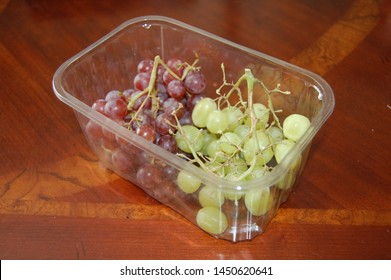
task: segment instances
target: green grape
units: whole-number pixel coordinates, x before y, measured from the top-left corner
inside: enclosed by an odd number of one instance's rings
[[[223,134],[218,141],[218,143],[222,151],[229,155],[231,155],[238,151],[239,150],[239,146],[241,142],[241,138],[236,134],[232,132],[227,132]]]
[[[264,166],[258,165],[254,167],[251,173],[251,174],[248,175],[246,179],[249,180],[257,179],[262,177],[268,172],[266,168]]]
[[[283,132],[279,127],[273,126],[267,129],[268,133],[268,134],[271,138],[273,144],[275,144],[281,142],[284,138]]]
[[[178,175],[177,180],[178,187],[184,192],[188,194],[189,194],[193,193],[197,191],[201,185],[201,181],[198,178],[191,174],[185,171],[181,170]]]
[[[221,191],[221,190],[218,189],[214,187],[208,186],[204,186],[200,191],[198,195],[199,202],[202,207],[208,207],[208,206],[217,208],[219,209],[223,204],[225,200],[225,199]]]
[[[308,118],[300,114],[291,114],[284,120],[283,125],[283,132],[285,137],[295,142],[297,142],[304,134],[310,126],[310,122]]]
[[[226,188],[223,192],[225,198],[231,201],[236,201],[240,200],[245,193],[245,191],[241,190],[239,186],[237,189],[230,189]],[[231,172],[231,173],[226,174],[225,180],[226,179],[230,181],[238,181],[238,177],[242,174],[239,174],[235,172]]]
[[[235,128],[233,132],[236,134],[242,139],[248,136],[248,135],[250,131],[250,126],[246,124],[242,124],[244,125],[240,125],[236,127]]]
[[[228,127],[227,129],[228,131],[232,131],[238,126],[241,124],[244,116],[243,112],[239,109],[240,108],[230,106],[228,107],[227,107],[222,110],[226,117],[228,123]]]
[[[209,115],[212,111],[216,110],[217,106],[215,102],[210,98],[206,97],[198,101],[198,102],[195,106],[192,113],[192,120],[194,125],[200,128],[202,128],[206,127],[207,120]]]
[[[258,216],[266,214],[271,208],[273,204],[273,198],[269,188],[255,188],[250,190],[245,194],[245,199],[244,197],[246,207],[251,214],[255,216]]]
[[[270,145],[270,140],[265,132],[259,130],[256,133],[256,137],[251,137],[244,142],[243,149],[243,156],[247,164],[251,164],[255,156],[256,158],[256,165],[264,165],[270,161],[273,157],[273,151]]]
[[[248,166],[244,159],[240,158],[233,158],[235,159],[231,160],[231,163],[226,166],[225,167],[225,173],[228,174],[238,174],[240,175],[248,170]]]
[[[286,175],[276,184],[277,187],[281,189],[286,190],[290,189],[294,184],[297,176],[298,176],[298,172],[301,164],[301,155],[299,155],[293,163],[290,168]]]
[[[225,175],[225,169],[223,164],[219,162],[214,160],[215,161],[206,162],[205,165],[208,171],[209,171],[215,174],[220,177],[224,177]]]
[[[187,153],[191,153],[191,146],[195,152],[199,151],[203,148],[204,144],[204,136],[202,132],[197,127],[190,125],[184,125],[183,127],[182,125],[182,130],[183,134],[178,130],[175,135],[175,138],[179,149]]]
[[[226,115],[220,110],[216,109],[209,113],[208,117],[207,118],[206,126],[209,131],[215,134],[220,134],[224,132],[228,127],[228,123]]]
[[[295,144],[292,140],[286,139],[282,141],[275,146],[275,156],[277,163],[280,163],[286,155],[292,148]]]
[[[208,206],[209,207],[204,207],[199,210],[196,217],[196,221],[199,227],[205,231],[211,234],[218,235],[216,234],[221,234],[226,230],[228,226],[228,222],[226,217],[225,214],[218,209],[217,208]]]
[[[207,155],[214,161],[220,162],[221,163],[225,161],[226,159],[226,157],[219,144],[218,140],[212,140],[208,146],[207,149]]]
[[[266,127],[268,123],[269,119],[269,110],[266,106],[261,103],[254,103],[253,106],[253,110],[255,117],[257,120],[256,129],[261,129]],[[249,117],[245,120],[245,124],[251,126],[251,118]]]
[[[207,149],[210,143],[213,141],[217,140],[217,138],[215,134],[211,133],[207,130],[202,130],[204,141],[203,148],[201,149],[201,153],[204,155],[208,155]]]

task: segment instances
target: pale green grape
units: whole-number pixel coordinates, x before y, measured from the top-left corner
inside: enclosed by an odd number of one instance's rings
[[[301,138],[310,126],[310,122],[308,118],[300,114],[291,114],[284,120],[283,125],[283,132],[285,137],[291,140],[296,142],[297,141]]]
[[[220,147],[222,151],[229,155],[233,154],[239,150],[239,146],[241,142],[241,138],[236,134],[232,132],[227,132],[223,134],[218,141]]]
[[[186,126],[182,126],[182,133],[178,130],[176,134],[175,133],[175,138],[179,149],[187,153],[191,153],[191,146],[195,152],[199,151],[203,148],[204,144],[204,136],[202,132],[197,127],[190,125],[184,125]]]
[[[277,163],[280,163],[286,155],[292,148],[295,144],[292,140],[286,139],[282,141],[275,146],[275,156]]]
[[[228,174],[238,174],[240,175],[248,170],[248,166],[244,159],[240,158],[235,158],[231,160],[230,165],[229,163],[226,167],[225,165],[225,173]]]
[[[249,190],[245,195],[245,203],[246,207],[251,214],[255,216],[258,216],[266,214],[271,208],[273,204],[273,197],[270,191],[270,188],[256,188]]]
[[[269,110],[266,106],[261,103],[254,103],[253,106],[253,110],[255,117],[257,120],[256,129],[260,129],[265,128],[268,123],[269,119]],[[251,126],[251,120],[250,116],[245,120],[245,124]]]
[[[227,107],[222,110],[226,117],[228,123],[228,127],[227,129],[228,131],[232,131],[238,126],[242,123],[244,115],[243,113],[239,108],[230,106],[228,107]]]
[[[215,174],[220,177],[224,177],[225,175],[225,169],[223,163],[221,163],[215,160],[213,160],[209,162],[204,163],[207,169],[207,170]]]
[[[264,165],[270,161],[273,157],[273,151],[270,145],[270,140],[266,133],[260,130],[256,132],[256,137],[251,137],[244,142],[243,149],[243,154],[245,161],[250,165],[253,160],[256,156],[256,165]]]
[[[185,171],[181,170],[178,175],[177,180],[178,187],[184,192],[190,194],[196,192],[199,188],[201,186],[201,182],[198,178],[191,174]]]
[[[212,111],[216,110],[217,106],[215,102],[215,101],[210,98],[206,97],[198,101],[198,102],[194,108],[192,114],[192,120],[194,125],[200,128],[202,128],[206,127],[207,120],[209,115]]]
[[[207,149],[209,145],[212,141],[217,140],[217,138],[215,134],[209,132],[209,131],[204,129],[202,132],[204,137],[203,136],[204,140],[203,148],[201,149],[201,153],[204,155],[208,155]]]
[[[278,127],[274,126],[271,127],[267,129],[269,137],[270,136],[273,143],[273,144],[278,143],[284,139],[283,131]]]
[[[251,173],[251,174],[248,175],[246,179],[249,180],[257,179],[262,177],[268,172],[266,168],[264,166],[258,165],[254,167]]]
[[[209,113],[206,124],[207,129],[212,133],[216,134],[220,134],[224,132],[228,127],[228,123],[226,115],[220,110],[216,109]]]
[[[223,192],[225,198],[232,201],[236,201],[241,199],[245,192],[243,190],[239,189],[225,189]],[[239,176],[240,175],[234,172],[226,175],[225,179],[229,180],[230,181],[237,181],[237,179]]]
[[[223,204],[225,199],[221,191],[221,190],[218,189],[214,187],[208,186],[204,186],[200,191],[198,195],[199,202],[202,207],[207,207],[209,206],[214,207],[219,209]]]
[[[284,190],[290,189],[294,184],[298,175],[299,167],[300,169],[301,159],[301,155],[299,155],[295,160],[291,166],[289,170],[285,176],[276,184],[277,187]]]
[[[228,226],[228,222],[226,217],[225,214],[218,209],[217,208],[208,206],[209,207],[204,207],[199,210],[196,217],[196,221],[199,227],[205,231],[211,234],[215,234],[215,235],[223,233],[227,228]]]
[[[222,150],[218,141],[219,140],[212,140],[208,146],[207,149],[207,155],[214,161],[220,162],[224,162],[226,159],[225,153]]]
[[[249,126],[245,124],[241,125],[240,125],[235,128],[233,132],[236,134],[242,139],[248,136],[250,130],[250,126]]]

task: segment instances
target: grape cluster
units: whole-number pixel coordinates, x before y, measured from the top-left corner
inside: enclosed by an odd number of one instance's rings
[[[174,136],[178,125],[187,125],[192,124],[191,115],[196,103],[204,97],[204,91],[206,87],[206,80],[200,68],[196,66],[197,60],[191,65],[176,58],[169,59],[166,63],[157,56],[154,60],[149,59],[141,60],[137,66],[137,73],[133,78],[133,87],[123,90],[111,90],[102,98],[95,100],[91,108],[145,139],[174,154],[178,152],[177,142]],[[142,186],[148,192],[163,202],[174,199],[176,188],[174,184],[176,180],[175,169],[164,164],[158,166],[152,157],[110,131],[107,127],[103,127],[90,119],[85,127],[85,132],[95,148],[96,152],[118,172],[126,178]]]
[[[179,150],[191,154],[194,163],[206,170],[231,181],[246,181],[260,178],[273,169],[287,155],[294,145],[304,134],[310,126],[310,122],[308,118],[300,114],[292,114],[286,117],[281,125],[277,112],[274,108],[271,99],[271,94],[291,94],[280,90],[279,85],[271,91],[259,80],[252,76],[252,72],[248,70],[235,84],[224,81],[223,85],[217,90],[218,97],[214,99],[206,97],[198,102],[192,112],[192,124],[179,127],[175,135]],[[178,177],[178,187],[188,194],[197,193],[199,202],[202,208],[197,213],[197,224],[206,231],[213,234],[220,234],[225,231],[229,223],[226,216],[221,210],[226,200],[238,205],[238,201],[243,201],[246,210],[252,215],[258,217],[265,215],[276,205],[275,197],[276,189],[287,190],[292,186],[296,178],[301,159],[299,155],[286,176],[275,187],[257,188],[246,191],[236,190],[226,190],[201,184],[195,177],[182,171]],[[265,104],[253,101],[254,86],[259,86],[262,93],[266,94],[268,102]],[[231,103],[233,93],[239,94],[239,102]],[[247,96],[243,96],[242,83],[246,84]],[[223,92],[224,87],[229,89]]]

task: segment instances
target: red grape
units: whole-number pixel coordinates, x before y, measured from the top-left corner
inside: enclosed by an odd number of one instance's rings
[[[135,88],[142,91],[143,90],[147,88],[149,84],[151,76],[150,73],[142,72],[136,75],[133,82]]]
[[[149,59],[145,59],[145,60],[140,61],[138,65],[137,64],[137,69],[138,73],[142,73],[143,72],[147,73],[151,73],[151,72],[153,68],[154,63],[153,61]]]
[[[203,74],[197,71],[198,72],[191,72],[187,74],[185,80],[184,79],[184,84],[186,88],[190,93],[195,94],[199,94],[203,92],[205,90],[206,86],[206,82],[205,78]]]

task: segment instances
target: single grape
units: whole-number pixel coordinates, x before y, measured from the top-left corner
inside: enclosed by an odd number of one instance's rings
[[[236,134],[232,132],[227,132],[223,134],[218,141],[219,143],[219,145],[222,151],[229,155],[231,155],[240,150],[240,148],[241,138]]]
[[[184,113],[184,108],[181,102],[177,100],[174,98],[171,97],[164,101],[164,102],[161,108],[162,111],[171,114],[175,114],[179,120],[183,115]]]
[[[103,138],[102,126],[91,120],[89,120],[85,127],[85,131],[87,135],[87,136],[91,137],[94,141],[101,140],[102,136]]]
[[[214,161],[221,163],[225,162],[227,157],[225,153],[222,150],[219,142],[217,138],[216,140],[212,140],[209,144],[206,149],[206,154]]]
[[[244,159],[240,158],[236,158],[230,162],[232,163],[226,166],[225,167],[225,174],[233,174],[228,176],[230,177],[231,176],[240,176],[240,175],[248,170],[248,166]]]
[[[113,151],[112,156],[112,161],[114,168],[121,172],[128,173],[132,172],[134,169],[134,158],[130,157],[128,153],[124,149],[120,148],[117,148]]]
[[[191,174],[185,171],[181,170],[178,175],[177,180],[178,187],[184,192],[188,194],[189,194],[193,193],[197,191],[201,185],[201,181],[198,178]]]
[[[196,217],[196,221],[199,227],[208,233],[216,235],[221,234],[226,230],[228,226],[228,222],[226,217],[225,214],[218,209],[217,208],[208,206],[209,207],[204,207],[199,210]]]
[[[179,120],[180,125],[184,126],[185,125],[193,125],[192,119],[191,117],[191,113],[188,109],[184,110],[184,114],[183,115]]]
[[[172,58],[168,60],[166,64],[170,69],[171,70],[179,76],[181,76],[185,68],[184,62],[180,59],[176,58]]]
[[[249,180],[251,180],[261,178],[265,175],[268,171],[264,166],[258,165],[254,167],[251,173],[251,174],[248,175],[246,179]]]
[[[202,130],[202,132],[204,136],[204,142],[203,147],[201,151],[203,155],[207,155],[208,154],[207,150],[209,145],[212,141],[217,140],[217,138],[215,134],[211,133],[207,130]]]
[[[310,126],[310,122],[308,118],[300,114],[291,114],[284,120],[283,125],[283,132],[285,137],[295,142],[297,142],[304,134],[308,129]]]
[[[167,86],[167,92],[169,96],[176,99],[177,100],[182,100],[185,96],[186,92],[186,88],[184,86],[182,81],[178,80],[173,80],[169,82]]]
[[[255,156],[256,158],[256,165],[263,165],[269,162],[273,157],[273,149],[272,151],[270,140],[266,133],[261,130],[256,132],[256,137],[253,136],[246,140],[243,146],[243,156],[247,163],[247,164],[251,164]]]
[[[142,187],[148,192],[152,194],[154,193],[155,189],[157,189],[162,186],[161,185],[163,181],[164,176],[163,175],[163,171],[157,166],[153,164],[145,164],[138,169],[136,176],[137,180]]]
[[[92,108],[93,109],[98,112],[102,114],[106,114],[105,113],[104,109],[107,102],[105,99],[98,99],[93,103]]]
[[[136,131],[136,134],[142,137],[148,141],[153,143],[156,141],[156,137],[157,137],[155,129],[151,126],[147,124],[142,124],[144,125],[139,126]]]
[[[278,127],[274,126],[272,126],[266,131],[268,131],[268,135],[269,135],[271,139],[273,144],[276,144],[280,142],[284,139],[283,131]]]
[[[123,95],[121,91],[115,90],[111,90],[113,91],[108,92],[105,97],[105,100],[108,101],[115,99],[122,98],[123,98]]]
[[[137,129],[139,126],[146,125],[153,127],[155,126],[155,120],[153,114],[151,110],[146,110],[146,109],[139,112],[130,125],[133,131],[137,131]]]
[[[240,125],[236,127],[235,128],[233,132],[238,135],[241,139],[243,139],[249,135],[250,130],[250,126],[249,126],[245,124],[241,125]]]
[[[202,132],[196,127],[191,125],[184,125],[181,130],[182,132],[178,131],[175,135],[175,138],[177,142],[179,149],[187,153],[191,153],[191,146],[195,152],[196,152],[200,151],[203,147],[204,143],[204,136]]]
[[[202,207],[208,207],[208,206],[217,208],[219,209],[223,204],[225,200],[225,199],[222,193],[218,188],[209,186],[205,186],[199,191],[198,198],[199,202]]]
[[[175,136],[169,135],[168,134],[162,136],[157,140],[156,144],[160,147],[174,154],[177,152],[178,148],[176,141],[174,137]]]
[[[195,71],[194,71],[187,74],[185,80],[184,79],[184,84],[186,88],[190,93],[195,94],[200,94],[205,90],[206,86],[206,80],[204,76],[201,72]]]
[[[228,122],[225,114],[220,110],[216,109],[209,113],[208,118],[207,116],[206,126],[209,131],[216,134],[222,134],[228,127]]]
[[[134,82],[133,80],[134,86],[135,88],[142,91],[148,87],[150,81],[151,75],[150,73],[142,72],[140,73],[138,73],[134,78]]]
[[[242,124],[242,123],[244,116],[243,112],[238,108],[230,106],[228,107],[227,107],[222,110],[226,117],[228,125],[227,129],[230,131],[234,131],[235,128]]]
[[[122,99],[112,99],[106,102],[104,109],[104,114],[110,118],[114,120],[122,119],[126,116],[127,112],[127,106],[126,102]]]
[[[266,214],[272,208],[273,204],[273,197],[270,191],[270,188],[256,188],[249,190],[245,195],[245,203],[246,207],[251,214],[255,216],[260,216]]]
[[[194,108],[192,114],[192,118],[194,125],[201,128],[206,127],[207,120],[210,113],[218,108],[215,102],[210,98],[207,97],[200,100],[199,101]]]
[[[170,133],[175,133],[176,129],[175,124],[176,126],[176,120],[174,116],[171,114],[166,112],[157,116],[155,123],[156,131],[161,135],[166,135]]]
[[[147,59],[140,61],[137,66],[137,69],[138,73],[144,72],[147,73],[151,73],[153,68],[154,64],[153,60]]]
[[[292,140],[286,139],[281,141],[275,146],[275,156],[277,163],[280,163],[286,155],[292,148],[295,144]]]
[[[264,104],[260,103],[254,103],[253,105],[253,109],[255,117],[258,119],[258,124],[263,128],[266,126],[269,120],[269,110]],[[257,128],[259,129],[258,126]]]

